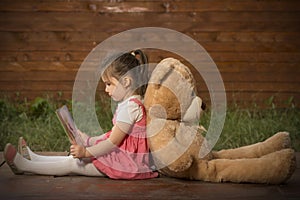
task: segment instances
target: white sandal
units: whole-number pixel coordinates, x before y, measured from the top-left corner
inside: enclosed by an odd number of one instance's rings
[[[17,152],[14,146],[9,143],[5,146],[4,153],[4,157],[6,162],[10,168],[13,172],[14,174],[19,175],[24,173],[18,169],[14,163],[15,162],[13,162],[17,153]]]
[[[31,158],[29,152],[27,148],[27,144],[24,138],[22,137],[20,137],[18,141],[18,152],[25,158],[29,160],[31,160]]]

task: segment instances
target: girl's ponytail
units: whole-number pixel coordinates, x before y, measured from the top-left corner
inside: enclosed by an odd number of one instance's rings
[[[146,65],[148,63],[148,59],[146,55],[142,50],[138,49],[134,51],[133,52],[134,56],[137,58],[141,65],[144,65],[142,64]],[[137,56],[138,55],[140,56]]]
[[[142,50],[138,49],[134,51],[131,54],[135,56],[135,57],[139,62],[139,68],[137,78],[139,84],[141,84],[141,86],[137,89],[137,93],[138,91],[139,95],[144,96],[144,95],[146,91],[149,79],[148,70],[148,58],[144,52]]]

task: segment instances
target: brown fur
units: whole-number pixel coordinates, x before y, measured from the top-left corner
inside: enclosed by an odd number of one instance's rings
[[[147,131],[150,148],[153,154],[154,161],[160,172],[165,175],[178,178],[216,182],[245,182],[260,183],[279,184],[288,180],[295,170],[296,166],[294,151],[291,147],[289,135],[287,132],[279,132],[265,141],[236,149],[232,149],[210,152],[205,158],[199,159],[199,151],[202,144],[205,144],[205,139],[202,135],[202,129],[197,125],[182,121],[182,119],[195,97],[194,87],[195,83],[191,73],[188,68],[177,60],[172,58],[168,58],[161,61],[152,73],[145,96],[145,105],[148,117],[148,124]]]

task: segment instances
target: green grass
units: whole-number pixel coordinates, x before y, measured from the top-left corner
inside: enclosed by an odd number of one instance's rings
[[[0,100],[0,152],[4,149],[5,144],[9,142],[13,144],[17,144],[18,137],[23,136],[27,142],[34,151],[68,151],[70,144],[55,114],[55,110],[63,104],[67,104],[71,109],[71,101],[55,102],[42,98],[38,98],[32,102],[10,103],[6,100]],[[292,106],[288,108],[276,108],[274,104],[270,104],[269,108],[260,109],[256,107],[251,107],[246,109],[235,106],[228,106],[224,128],[220,137],[214,149],[222,149],[233,148],[254,143],[259,142],[269,137],[279,131],[289,131],[292,139],[292,144],[296,151],[300,151],[300,109]],[[99,100],[96,106],[96,112],[103,131],[109,131],[112,125],[111,120],[112,114],[109,99],[104,98]],[[201,117],[201,124],[208,128],[210,116],[209,110]]]
[[[18,138],[23,135],[32,150],[39,151],[68,151],[70,144],[64,131],[54,111],[65,103],[71,111],[71,101],[54,102],[50,100],[42,98],[37,98],[32,102],[24,102],[16,104],[9,103],[7,100],[0,100],[0,151],[2,151],[7,143],[17,144]],[[96,105],[96,111],[103,131],[108,131],[111,127],[111,120],[112,114],[107,105],[110,103],[108,99],[101,99]]]
[[[286,131],[290,133],[292,144],[296,151],[300,151],[300,110],[295,108],[272,108],[260,109],[256,108],[248,109],[243,109],[235,107],[228,109],[224,126],[222,133],[214,149],[234,148],[259,142],[264,140],[278,132],[282,131]]]

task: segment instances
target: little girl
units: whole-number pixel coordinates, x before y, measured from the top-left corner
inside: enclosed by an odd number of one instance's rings
[[[105,90],[113,100],[117,101],[118,105],[113,120],[113,129],[107,133],[100,136],[90,137],[84,133],[78,131],[85,142],[84,146],[73,144],[70,148],[70,156],[43,156],[33,153],[27,145],[24,139],[19,139],[19,148],[18,153],[12,144],[7,144],[4,151],[4,156],[7,163],[15,174],[21,174],[25,172],[46,175],[65,175],[74,174],[90,176],[107,176],[114,179],[144,179],[157,177],[158,173],[151,170],[150,165],[150,161],[149,148],[147,143],[146,128],[146,114],[145,109],[142,103],[142,98],[146,89],[145,83],[141,85],[141,81],[148,82],[147,70],[144,65],[147,63],[147,57],[140,49],[133,52],[123,54],[114,61],[106,68],[102,74],[102,79],[105,84]]]

